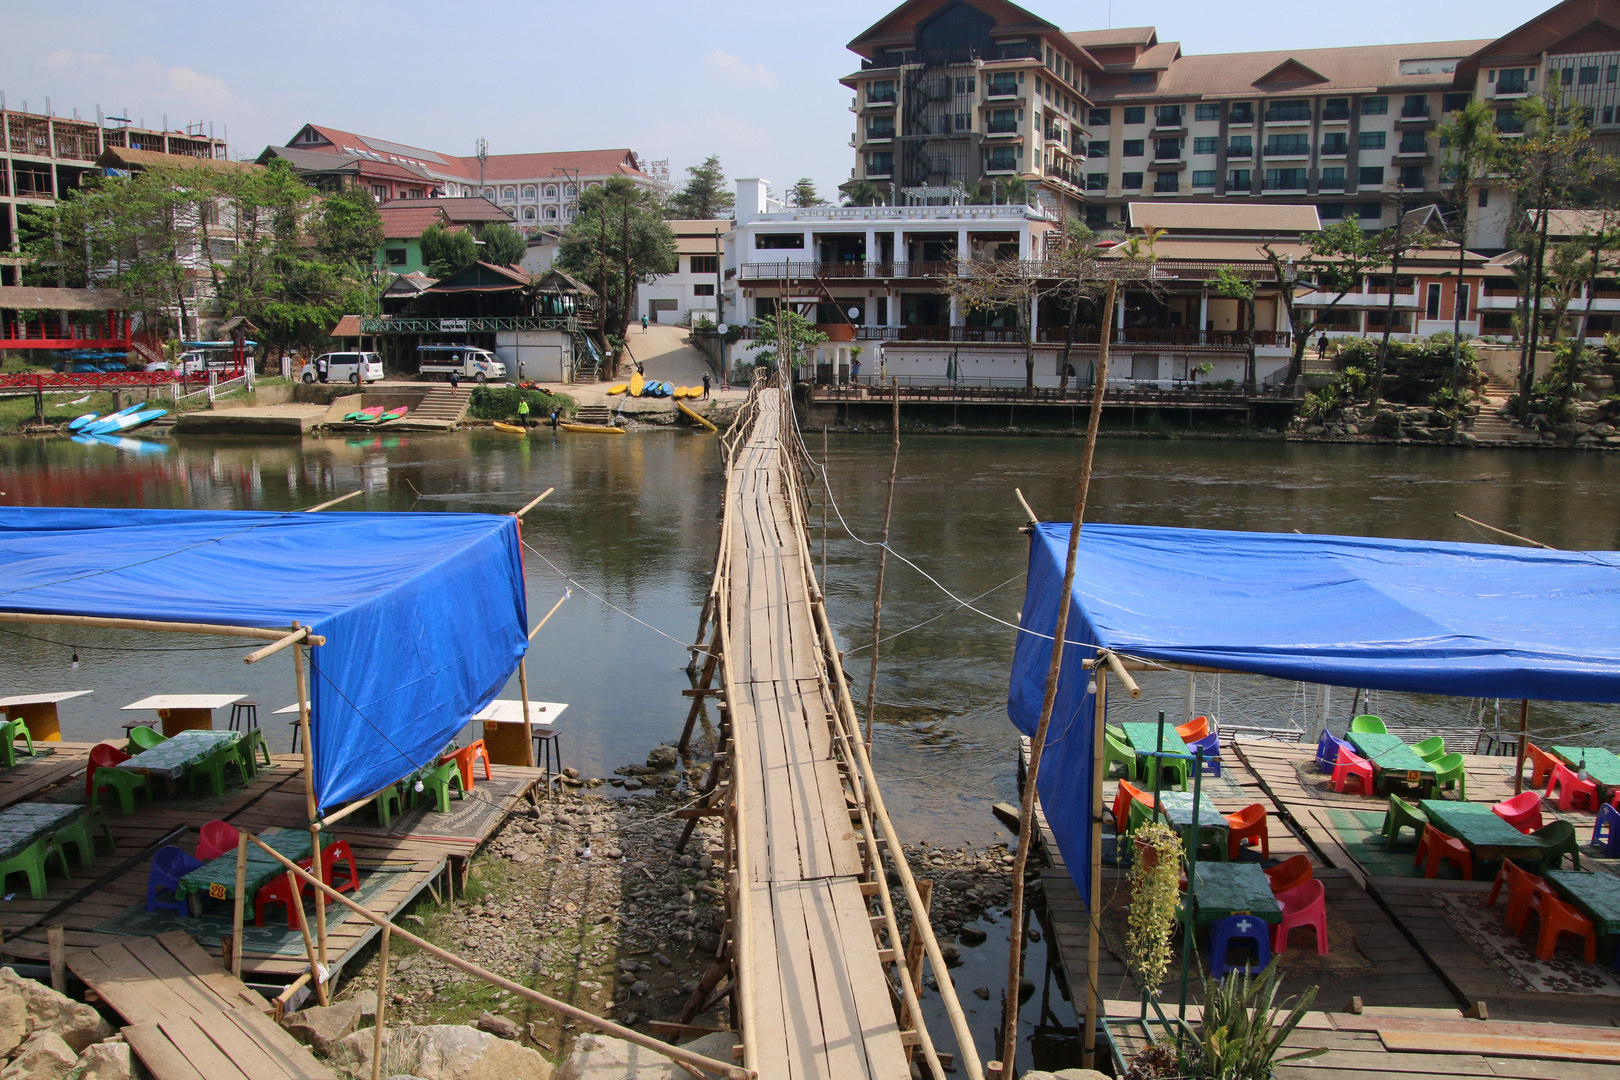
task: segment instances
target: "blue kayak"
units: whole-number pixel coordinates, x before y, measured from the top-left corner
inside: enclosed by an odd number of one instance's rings
[[[68,425],[69,430],[76,432],[81,430],[92,422],[98,419],[99,414],[95,412],[90,412],[74,419]]]
[[[110,435],[134,429],[149,423],[166,414],[167,410],[155,409],[119,414],[88,426],[83,430],[90,435]]]

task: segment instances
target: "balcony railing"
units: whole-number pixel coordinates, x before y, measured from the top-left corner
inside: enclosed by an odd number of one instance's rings
[[[1521,78],[1512,80],[1505,78],[1500,78],[1496,85],[1496,96],[1521,95],[1528,93],[1528,82]]]
[[[893,126],[885,127],[868,127],[865,131],[865,137],[867,141],[884,141],[893,139],[895,135],[895,130]]]
[[[1229,144],[1227,151],[1228,158],[1237,158],[1248,159],[1253,157],[1253,148],[1252,144]]]
[[[991,120],[986,123],[986,134],[1016,134],[1019,126],[1016,120]]]
[[[1272,191],[1301,191],[1307,189],[1307,180],[1303,177],[1298,178],[1274,179],[1268,178],[1263,181],[1263,190]]]
[[[1016,96],[1018,92],[1017,84],[1013,80],[1003,82],[991,82],[986,84],[986,97],[1009,97]]]
[[[399,316],[365,317],[360,320],[360,332],[365,335],[380,334],[447,334],[490,333],[508,331],[542,331],[547,330],[575,333],[595,325],[594,315],[582,313],[568,316],[543,316],[434,318]]]
[[[866,101],[868,105],[894,104],[896,100],[896,94],[893,89],[886,91],[869,91],[866,96]]]
[[[1432,115],[1428,103],[1420,105],[1407,104],[1402,107],[1400,115],[1401,119],[1425,119]]]

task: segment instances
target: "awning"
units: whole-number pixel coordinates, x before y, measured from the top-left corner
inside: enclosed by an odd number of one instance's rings
[[[527,649],[527,617],[516,519],[508,516],[426,513],[286,513],[0,507],[0,611],[287,628],[296,620],[327,639],[310,651],[315,793],[322,810],[374,791],[431,760],[474,714],[495,698]]]

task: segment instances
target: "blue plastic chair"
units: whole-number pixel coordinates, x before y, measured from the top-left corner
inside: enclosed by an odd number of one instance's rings
[[[1348,749],[1354,754],[1354,747],[1332,735],[1330,731],[1324,730],[1318,744],[1316,762],[1319,771],[1325,773],[1333,773],[1337,760],[1340,747]]]
[[[182,915],[189,915],[188,902],[175,893],[181,878],[206,864],[175,846],[167,846],[160,849],[154,856],[149,874],[146,907],[147,913],[152,913],[161,908],[173,910]],[[171,900],[159,900],[158,893],[166,890],[171,895]]]
[[[1204,755],[1203,762],[1204,775],[1213,775],[1219,777],[1221,773],[1221,766],[1218,734],[1212,731],[1209,735],[1188,745],[1189,753],[1196,753],[1202,749]]]
[[[1255,954],[1254,972],[1262,971],[1271,961],[1270,926],[1263,920],[1251,915],[1235,915],[1217,920],[1210,925],[1210,974],[1219,981],[1227,972],[1239,969],[1240,965],[1228,964],[1227,959],[1230,945],[1237,941],[1252,942]]]
[[[1601,804],[1598,811],[1591,839],[1591,845],[1600,848],[1610,856],[1620,855],[1620,810],[1609,804]]]

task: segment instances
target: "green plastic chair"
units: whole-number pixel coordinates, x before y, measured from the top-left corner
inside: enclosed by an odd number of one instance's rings
[[[146,774],[109,767],[95,768],[94,777],[94,786],[89,802],[90,808],[98,808],[101,792],[108,787],[117,792],[121,812],[127,816],[134,813],[134,796],[136,792],[143,792],[150,802],[152,798],[152,791]]]
[[[1151,822],[1154,818],[1154,812],[1148,804],[1138,799],[1133,799],[1130,804],[1125,832],[1129,835],[1142,825]]]
[[[4,739],[0,746],[0,755],[3,755],[4,766],[8,768],[16,764],[16,754],[15,741],[19,736],[26,741],[29,755],[33,756],[34,752],[30,731],[22,717],[0,722],[0,739]]]
[[[1541,867],[1543,871],[1560,867],[1563,854],[1568,854],[1572,857],[1574,869],[1580,870],[1579,842],[1574,824],[1567,820],[1558,819],[1550,822],[1531,834],[1543,844]]]
[[[1137,775],[1137,759],[1134,749],[1124,740],[1116,739],[1112,732],[1105,730],[1105,756],[1104,773],[1106,778],[1110,765],[1118,761],[1126,766],[1125,779],[1135,780]]]
[[[432,769],[423,772],[419,778],[426,791],[431,792],[435,800],[437,810],[442,813],[450,812],[449,791],[452,785],[456,790],[458,799],[465,799],[465,791],[459,767],[455,761],[447,761]]]
[[[1354,717],[1351,722],[1349,730],[1354,733],[1366,733],[1387,734],[1387,727],[1379,717],[1365,714]]]
[[[1466,800],[1466,779],[1463,755],[1459,753],[1451,753],[1438,758],[1431,762],[1436,771],[1435,788],[1450,787],[1454,784],[1459,800]]]
[[[99,805],[88,808],[72,821],[61,827],[52,835],[52,840],[64,849],[71,843],[77,850],[78,862],[81,867],[94,866],[96,861],[95,842],[96,831],[100,830],[107,842],[109,851],[116,853],[116,841],[104,810]]]
[[[259,756],[262,752],[264,768],[269,768],[274,765],[262,730],[255,728],[245,732],[236,746],[246,765],[249,776],[256,776],[259,769]]]
[[[189,769],[187,775],[190,781],[190,789],[195,792],[198,778],[206,776],[209,780],[213,794],[217,796],[223,795],[225,790],[225,769],[228,765],[235,764],[245,777],[247,773],[247,768],[234,743],[221,747]]]
[[[163,735],[154,728],[146,726],[137,726],[130,729],[128,738],[129,748],[125,750],[132,755],[154,748],[168,741],[167,737]]]
[[[1142,757],[1141,762],[1143,782],[1146,787],[1151,788],[1151,770],[1156,763],[1163,770],[1173,773],[1175,777],[1175,785],[1182,791],[1186,791],[1192,762],[1186,760]],[[1161,782],[1161,787],[1167,786]]]
[[[12,873],[27,873],[31,898],[37,900],[46,898],[48,890],[46,870],[49,857],[53,852],[61,863],[64,876],[71,876],[65,854],[60,845],[55,843],[51,837],[42,837],[16,855],[0,863],[0,884]]]
[[[1394,848],[1398,843],[1401,829],[1410,827],[1414,833],[1414,842],[1421,838],[1424,829],[1428,823],[1427,817],[1416,807],[1392,793],[1389,797],[1389,804],[1382,830],[1388,848]]]
[[[389,826],[394,816],[403,811],[403,797],[397,784],[392,784],[381,791],[376,797],[375,804],[380,825],[385,828]]]
[[[1412,749],[1423,761],[1431,763],[1445,755],[1443,736],[1434,736],[1412,745]]]

